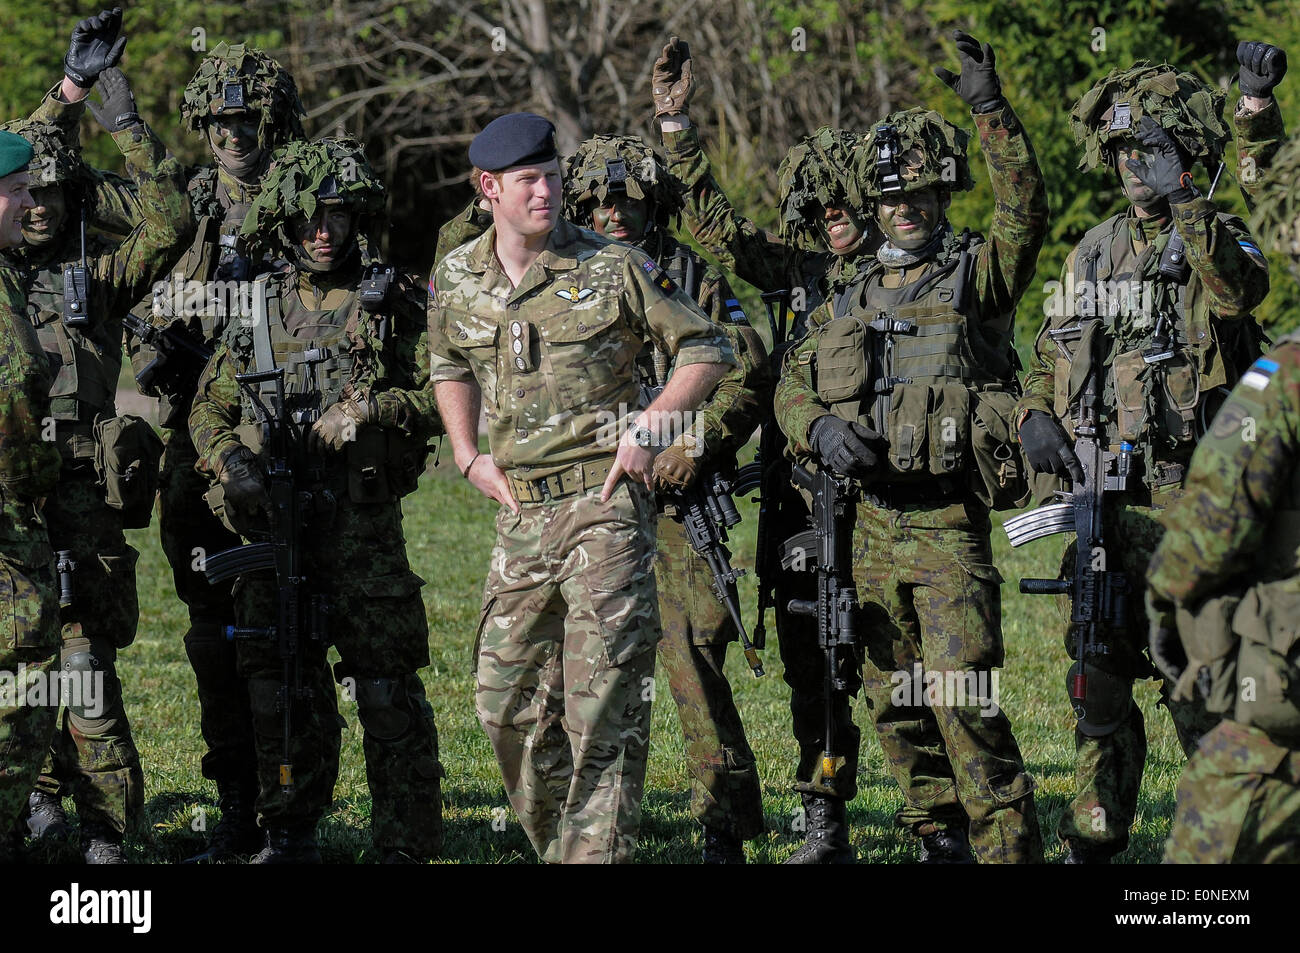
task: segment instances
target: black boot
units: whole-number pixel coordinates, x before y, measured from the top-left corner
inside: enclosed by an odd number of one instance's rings
[[[1065,864],[1073,865],[1096,864],[1110,864],[1115,851],[1090,845],[1084,842],[1076,841],[1068,841],[1069,850],[1064,860]]]
[[[704,843],[701,861],[705,864],[746,864],[742,841],[730,830],[717,827],[705,826],[704,831]]]
[[[31,836],[38,841],[69,840],[72,833],[63,809],[61,797],[41,791],[35,790],[29,795],[26,827]]]
[[[250,855],[258,852],[265,842],[261,830],[257,827],[254,806],[256,787],[228,781],[217,781],[221,818],[214,829],[206,850],[181,862],[185,864],[228,863],[237,861],[240,855]]]
[[[943,829],[921,836],[920,864],[975,864],[966,832],[955,829]]]
[[[811,794],[802,794],[807,827],[805,843],[784,863],[791,864],[847,864],[856,862],[855,853],[849,842],[846,814],[846,804],[843,799]]]
[[[108,826],[95,822],[83,823],[81,833],[81,846],[85,863],[91,865],[127,864],[122,846],[123,840],[122,835]]]
[[[250,859],[249,864],[321,864],[322,860],[315,835],[315,823],[292,828],[274,827],[266,829],[266,845],[262,850]]]

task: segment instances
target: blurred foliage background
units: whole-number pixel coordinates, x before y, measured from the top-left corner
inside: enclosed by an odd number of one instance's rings
[[[201,141],[180,130],[176,120],[181,91],[207,49],[224,40],[263,46],[295,74],[308,114],[311,135],[345,132],[362,139],[391,188],[389,255],[402,266],[425,272],[431,263],[437,227],[468,201],[466,146],[485,122],[506,111],[532,109],[555,119],[562,150],[597,132],[634,133],[657,143],[649,95],[650,66],[671,32],[691,42],[699,92],[691,110],[726,190],[738,206],[763,225],[774,222],[777,168],[788,147],[823,123],[864,130],[890,110],[923,104],[974,130],[963,104],[930,73],[932,64],[956,65],[950,31],[959,27],[994,45],[1005,92],[1029,130],[1047,179],[1053,218],[1034,287],[1021,305],[1019,342],[1027,351],[1042,315],[1043,283],[1057,277],[1067,252],[1087,227],[1122,207],[1119,189],[1107,173],[1077,173],[1078,151],[1068,130],[1068,109],[1106,70],[1142,59],[1170,62],[1228,90],[1228,113],[1237,101],[1235,49],[1238,39],[1266,39],[1300,56],[1300,16],[1292,0],[1055,0],[879,0],[870,4],[838,0],[647,0],[633,5],[605,0],[248,0],[149,0],[125,6],[129,43],[124,62],[143,112],[176,153],[192,163],[204,159]],[[8,118],[28,114],[61,75],[61,59],[74,23],[96,8],[68,0],[7,0],[0,12],[0,107]],[[1280,262],[1273,267],[1274,291],[1259,312],[1274,335],[1300,321],[1300,293]],[[973,155],[978,188],[954,201],[950,216],[958,226],[986,229],[992,200],[982,162]],[[110,139],[85,129],[89,159],[110,169],[120,165]],[[1292,76],[1277,91],[1285,117],[1300,110],[1300,77]],[[1217,197],[1225,210],[1245,211],[1235,181],[1226,174]],[[1203,190],[1210,176],[1197,170]]]

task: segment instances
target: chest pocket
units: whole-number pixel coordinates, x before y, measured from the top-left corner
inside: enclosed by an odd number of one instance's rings
[[[486,321],[462,311],[447,309],[447,335],[451,345],[465,355],[485,397],[495,406],[500,405],[500,373],[496,348],[500,327],[495,323]]]
[[[554,409],[575,411],[606,403],[635,379],[634,361],[643,344],[632,337],[625,323],[620,321],[616,308],[595,307],[588,310],[567,312],[537,324],[541,342],[540,369],[554,398]]]

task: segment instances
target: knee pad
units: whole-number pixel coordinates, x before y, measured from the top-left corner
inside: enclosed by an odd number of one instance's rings
[[[71,716],[87,727],[94,727],[117,706],[119,687],[111,662],[107,662],[87,642],[62,655],[60,669],[60,684],[61,700]]]
[[[1071,702],[1078,720],[1077,729],[1087,737],[1103,737],[1114,733],[1126,720],[1132,705],[1132,677],[1113,674],[1089,663],[1075,662],[1067,676],[1067,695],[1075,676],[1081,673],[1086,676],[1086,697],[1081,701],[1071,698]]]
[[[389,742],[399,739],[409,730],[411,720],[404,677],[384,678],[358,677],[356,681],[356,700],[358,708],[358,718],[365,732],[380,741]]]

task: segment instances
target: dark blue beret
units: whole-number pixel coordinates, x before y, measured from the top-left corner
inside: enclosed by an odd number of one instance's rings
[[[555,126],[548,120],[534,113],[521,112],[502,116],[489,123],[472,141],[467,154],[473,166],[484,171],[497,172],[516,166],[541,164],[557,157],[554,136]]]
[[[33,156],[33,147],[25,138],[12,132],[0,131],[0,178],[26,168]]]

